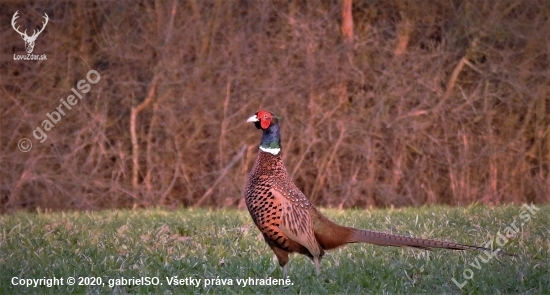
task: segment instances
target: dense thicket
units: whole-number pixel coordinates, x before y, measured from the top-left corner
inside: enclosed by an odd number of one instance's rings
[[[342,4],[338,1],[17,1],[0,3],[0,51],[0,211],[37,208],[78,209],[136,206],[236,206],[241,202],[244,183],[257,151],[260,132],[244,121],[261,107],[283,116],[283,145],[285,162],[295,182],[316,205],[345,207],[396,206],[443,203],[450,204],[550,201],[550,42],[550,2],[545,0],[437,1],[353,1],[353,40],[342,37]],[[49,131],[43,130],[48,138],[42,143],[32,135],[68,97],[91,69],[100,73],[100,81],[73,106]],[[50,22],[37,39],[33,54],[47,54],[47,61],[14,61],[14,55],[25,54],[24,42],[11,26],[12,15],[19,10],[18,25],[30,32],[41,27],[46,12]],[[26,137],[34,144],[29,152],[20,152],[18,142]]]

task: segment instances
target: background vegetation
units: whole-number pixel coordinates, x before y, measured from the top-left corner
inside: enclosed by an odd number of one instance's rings
[[[480,245],[497,238],[497,234],[513,223],[520,229],[515,235],[508,235],[509,241],[503,248],[519,257],[497,256],[487,261],[488,254],[476,251],[435,250],[431,251],[354,244],[326,254],[322,262],[322,274],[316,278],[313,263],[303,255],[292,255],[289,264],[289,278],[293,284],[286,287],[262,286],[238,286],[235,280],[251,278],[282,278],[282,272],[270,250],[244,210],[229,210],[181,209],[168,211],[155,209],[39,214],[22,212],[0,216],[0,294],[194,294],[198,293],[221,294],[480,294],[550,294],[548,226],[550,222],[550,206],[544,205],[527,220],[520,217],[523,209],[516,206],[501,206],[494,208],[479,206],[454,208],[439,206],[390,210],[322,210],[331,219],[345,225],[441,239],[447,239]],[[81,277],[100,277],[105,285],[84,286],[24,287],[10,285],[13,277],[25,279]],[[169,286],[165,278],[174,276],[197,279],[232,279],[234,286]],[[109,279],[158,277],[163,286],[108,286]],[[466,283],[461,289],[453,282],[453,278],[460,284]],[[464,273],[472,278],[465,280]]]
[[[72,209],[143,206],[242,206],[242,189],[255,156],[260,133],[244,120],[262,107],[283,116],[283,145],[286,164],[297,184],[316,205],[338,207],[439,204],[548,202],[550,197],[550,53],[550,2],[545,0],[431,1],[354,1],[350,15],[341,1],[1,1],[0,12],[0,211],[37,208]],[[48,139],[42,144],[31,135],[90,70],[99,71],[101,79],[81,101],[47,133]],[[10,25],[14,11],[19,11],[18,25],[30,31],[40,27],[45,12],[51,20],[37,40],[33,54],[47,54],[46,61],[13,61],[13,54],[25,54],[23,41]],[[32,140],[32,151],[24,153],[18,149],[18,141],[25,137]]]

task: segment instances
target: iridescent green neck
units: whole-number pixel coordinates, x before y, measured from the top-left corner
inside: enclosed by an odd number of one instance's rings
[[[260,150],[267,152],[274,155],[278,155],[282,149],[281,144],[280,127],[278,123],[272,123],[269,128],[263,131],[262,139],[260,146]]]

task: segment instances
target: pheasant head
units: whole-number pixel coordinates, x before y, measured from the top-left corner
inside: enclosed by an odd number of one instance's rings
[[[276,116],[272,113],[268,111],[264,110],[259,110],[258,112],[249,118],[248,118],[247,122],[253,122],[257,128],[262,130],[263,134],[259,148],[263,151],[269,153],[273,155],[278,155],[281,150],[281,145],[280,126],[279,124],[280,118]]]

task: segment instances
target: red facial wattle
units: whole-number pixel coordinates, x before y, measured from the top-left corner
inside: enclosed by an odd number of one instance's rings
[[[266,129],[270,126],[272,119],[273,118],[271,113],[267,111],[263,110],[259,110],[257,114],[257,117],[260,122],[262,129]]]

